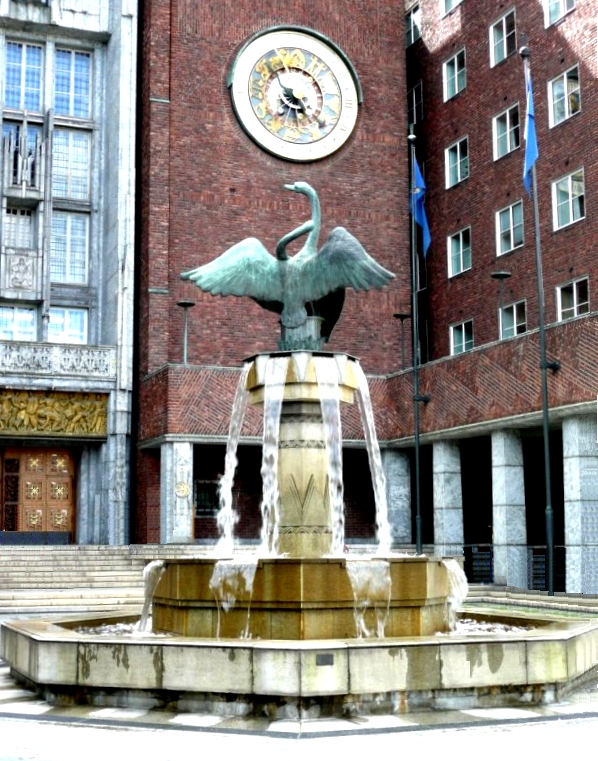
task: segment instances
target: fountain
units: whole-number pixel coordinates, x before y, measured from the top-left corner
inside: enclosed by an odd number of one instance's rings
[[[139,627],[127,636],[81,632],[82,625],[99,623],[84,616],[3,623],[0,653],[18,679],[34,685],[48,701],[157,707],[230,715],[263,715],[295,718],[436,708],[551,702],[570,690],[598,661],[598,623],[582,619],[564,621],[545,615],[524,617],[528,631],[479,635],[446,634],[465,593],[463,572],[455,559],[392,554],[382,470],[365,376],[355,357],[322,349],[338,316],[344,288],[381,287],[392,275],[375,263],[348,232],[337,227],[318,253],[319,205],[315,191],[303,182],[289,187],[310,197],[313,219],[282,238],[272,258],[254,238],[239,243],[215,261],[183,275],[214,294],[247,295],[281,315],[280,351],[254,356],[244,364],[235,400],[221,492],[220,539],[212,556],[153,563],[147,574],[148,598]],[[363,420],[377,511],[378,548],[365,557],[344,554],[341,406],[356,400]],[[245,404],[264,405],[262,542],[255,554],[235,554],[232,486]],[[284,252],[287,243],[308,232],[308,242],[291,261]],[[145,632],[149,601],[153,597],[152,632]]]

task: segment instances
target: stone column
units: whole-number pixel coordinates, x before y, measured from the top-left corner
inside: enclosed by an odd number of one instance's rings
[[[598,453],[596,419],[594,415],[566,418],[562,423],[563,445],[564,491],[566,561],[566,592],[571,593],[598,594]]]
[[[386,482],[386,492],[388,512],[388,518],[391,528],[392,542],[393,546],[399,544],[412,544],[411,496],[410,461],[408,454],[402,451],[390,449],[381,450],[381,456]]]
[[[433,468],[434,534],[435,554],[443,556],[463,555],[463,515],[460,452],[458,441],[446,440],[433,443]]]
[[[192,481],[193,471],[193,447],[191,443],[185,442],[167,442],[161,446],[160,507],[160,540],[161,544],[182,543],[189,543],[193,541],[193,485]]]
[[[493,548],[494,580],[495,584],[527,589],[527,545],[522,440],[517,430],[501,430],[492,432],[492,488],[493,510]]]

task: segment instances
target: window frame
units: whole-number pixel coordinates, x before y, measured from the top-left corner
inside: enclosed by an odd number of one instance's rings
[[[445,188],[448,189],[458,185],[469,177],[469,160],[468,137],[466,136],[453,143],[445,149]],[[457,167],[457,178],[455,182],[451,182],[451,167]],[[451,162],[451,151],[456,151],[457,155],[457,162]],[[461,146],[466,145],[466,153],[464,157],[461,152]],[[463,166],[465,166],[465,170],[461,171]]]
[[[449,14],[463,2],[463,0],[442,0],[443,16],[445,16]]]
[[[442,69],[443,87],[443,93],[444,103],[452,99],[465,89],[467,85],[466,47],[464,47],[443,63]],[[454,64],[454,73],[450,78],[448,73],[449,65]],[[458,58],[463,55],[463,64],[462,68],[458,68]],[[449,82],[455,82],[454,92],[449,92]],[[464,80],[462,86],[458,86],[461,78]]]
[[[500,64],[516,52],[517,46],[517,22],[515,8],[513,7],[489,26],[489,32],[490,66],[492,68]],[[499,59],[496,54],[498,44],[495,40],[494,32],[500,25],[502,34],[500,42],[503,49],[502,55]],[[514,22],[512,31],[508,31],[506,27],[507,18],[512,15]],[[512,49],[509,49],[509,41],[512,42]]]
[[[7,39],[5,44],[3,103],[5,109],[12,111],[25,111],[38,114],[43,113],[44,103],[44,97],[46,50],[42,44],[14,39]],[[9,71],[10,64],[8,51],[11,45],[22,47],[25,56],[28,49],[36,49],[40,51],[41,62],[39,67],[28,66],[23,57],[18,65],[19,71],[19,105],[14,105],[8,97]],[[39,69],[39,74],[37,78],[37,88],[26,87],[28,76],[28,69]],[[27,102],[27,92],[33,92],[37,92],[37,100],[34,106]]]
[[[584,276],[560,285],[556,287],[557,321],[562,322],[582,316],[590,313],[590,299],[589,276]],[[563,292],[571,287],[572,292],[572,305],[563,309]],[[585,302],[579,298],[578,287],[585,282],[586,296]],[[573,313],[566,316],[562,315],[564,311]]]
[[[504,340],[515,337],[527,332],[527,315],[526,300],[524,299],[502,306],[499,310],[499,336],[500,340]],[[513,311],[513,317],[512,332],[505,336],[504,317],[508,311]],[[524,313],[521,320],[521,311]],[[518,317],[518,312],[520,313]]]
[[[405,37],[406,47],[409,47],[421,38],[421,7],[419,3],[415,3],[406,14],[406,26]]]
[[[496,254],[497,257],[506,255],[524,246],[524,212],[523,203],[520,198],[519,200],[510,205],[499,210],[495,214]],[[502,242],[506,233],[509,237],[510,241],[510,247],[502,251]],[[514,218],[514,211],[517,206],[520,209],[521,221],[517,222]],[[508,211],[508,227],[502,228],[502,217]],[[515,233],[518,228],[521,228],[520,242],[517,242],[518,239]]]
[[[79,119],[88,121],[92,118],[93,102],[93,51],[69,47],[56,44],[54,51],[54,58],[52,88],[52,107],[57,118]],[[88,60],[87,76],[85,77],[87,90],[83,95],[77,95],[77,57],[83,57]],[[59,66],[60,54],[67,54],[71,57],[68,75],[69,85],[67,90],[58,90],[59,75],[64,72]],[[66,111],[58,105],[60,100],[68,100],[68,106]],[[85,113],[77,113],[80,109],[82,103],[86,104]],[[79,84],[83,80],[79,79]]]
[[[408,124],[417,124],[422,122],[424,118],[423,107],[423,83],[420,79],[413,87],[409,89],[407,93],[408,99]],[[409,118],[413,116],[413,121]]]
[[[543,6],[544,6],[545,27],[547,28],[559,22],[564,17],[574,10],[575,10],[575,0],[544,0]],[[551,8],[557,8],[557,14],[551,19]]]
[[[63,344],[88,345],[89,341],[89,312],[88,308],[54,305],[49,308],[48,335],[48,343]],[[69,324],[74,315],[84,316],[84,332],[79,334],[80,340],[76,337]],[[64,312],[64,326],[60,333],[54,332],[52,328],[52,315],[60,312]]]
[[[33,342],[37,341],[38,323],[37,309],[34,307],[28,307],[17,305],[0,303],[0,313],[6,310],[12,312],[13,317],[12,322],[13,328],[11,337],[3,335],[3,330],[0,325],[0,341],[10,341]],[[17,315],[20,313],[28,313],[32,319],[30,332],[25,332],[15,335],[15,326],[17,323]]]
[[[84,286],[89,284],[90,230],[90,215],[85,213],[71,212],[58,209],[53,209],[51,223],[52,228],[50,258],[50,282],[54,284],[60,284]],[[55,277],[54,272],[57,266],[57,259],[65,272],[65,278]],[[81,236],[77,230],[73,230],[75,221],[84,223],[85,228]],[[64,235],[56,230],[59,219],[66,222]],[[74,244],[80,239],[84,239],[84,251],[77,250]],[[56,247],[58,243],[64,237],[64,257],[62,251],[58,251]],[[77,272],[82,272],[78,276]]]
[[[521,144],[521,127],[519,103],[515,103],[492,118],[493,146],[493,157],[495,161],[500,159],[508,155],[519,148]],[[500,142],[501,138],[506,138],[506,150],[500,153]],[[499,136],[499,122],[504,119],[505,123],[505,129]],[[512,115],[516,114],[516,122],[513,122]]]
[[[456,356],[471,351],[474,347],[473,319],[454,324],[450,326],[450,356]],[[459,329],[462,331],[461,340],[458,345],[455,339],[456,333]],[[457,350],[458,346],[462,346],[461,350]],[[467,330],[469,327],[469,337],[467,334]]]
[[[551,183],[552,212],[553,216],[553,231],[561,230],[584,219],[586,211],[585,206],[585,177],[584,168],[582,167],[556,180]],[[566,181],[569,187],[567,206],[569,211],[568,220],[560,224],[559,221],[559,210],[564,207],[564,203],[559,203],[558,198],[559,185]],[[583,188],[581,193],[577,195],[573,195],[573,183],[581,181],[575,176],[580,175]],[[577,216],[575,214],[575,202],[581,199],[582,213]]]
[[[548,82],[549,123],[550,128],[560,125],[567,121],[581,111],[581,93],[580,70],[579,64],[577,63]],[[565,115],[557,121],[556,117],[557,101],[554,92],[554,88],[557,83],[562,83],[563,87],[563,95],[562,99],[564,106]],[[568,76],[573,70],[577,70],[577,88],[568,92]],[[571,97],[576,94],[577,96],[577,110],[571,111]]]
[[[447,236],[447,253],[448,277],[451,278],[461,274],[472,268],[472,245],[471,226],[463,228],[451,235]],[[458,249],[455,253],[452,242],[457,242]],[[454,268],[454,263],[458,257],[459,269]],[[467,242],[464,241],[467,236]]]

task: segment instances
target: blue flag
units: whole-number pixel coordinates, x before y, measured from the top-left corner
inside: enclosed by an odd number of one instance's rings
[[[424,201],[426,186],[417,161],[414,156],[413,174],[412,183],[411,212],[416,223],[422,228],[423,240],[423,251],[425,257],[431,242],[431,237],[425,210]]]
[[[528,71],[527,82],[527,106],[524,136],[525,142],[525,152],[523,176],[524,187],[529,195],[531,188],[532,168],[538,157],[538,148],[536,134],[531,75]]]

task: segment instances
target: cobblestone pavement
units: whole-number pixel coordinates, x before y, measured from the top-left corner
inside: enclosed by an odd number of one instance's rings
[[[256,734],[281,738],[337,736],[385,733],[405,733],[435,729],[480,727],[484,726],[547,723],[562,719],[598,718],[598,685],[595,681],[579,689],[564,701],[547,706],[481,708],[445,711],[427,711],[409,713],[399,716],[359,716],[348,719],[270,720],[263,718],[226,717],[191,713],[172,713],[164,711],[128,708],[85,706],[55,707],[41,700],[31,691],[22,687],[10,675],[8,666],[0,660],[0,719],[34,719],[38,722],[56,722],[97,726],[174,729],[230,734]]]

